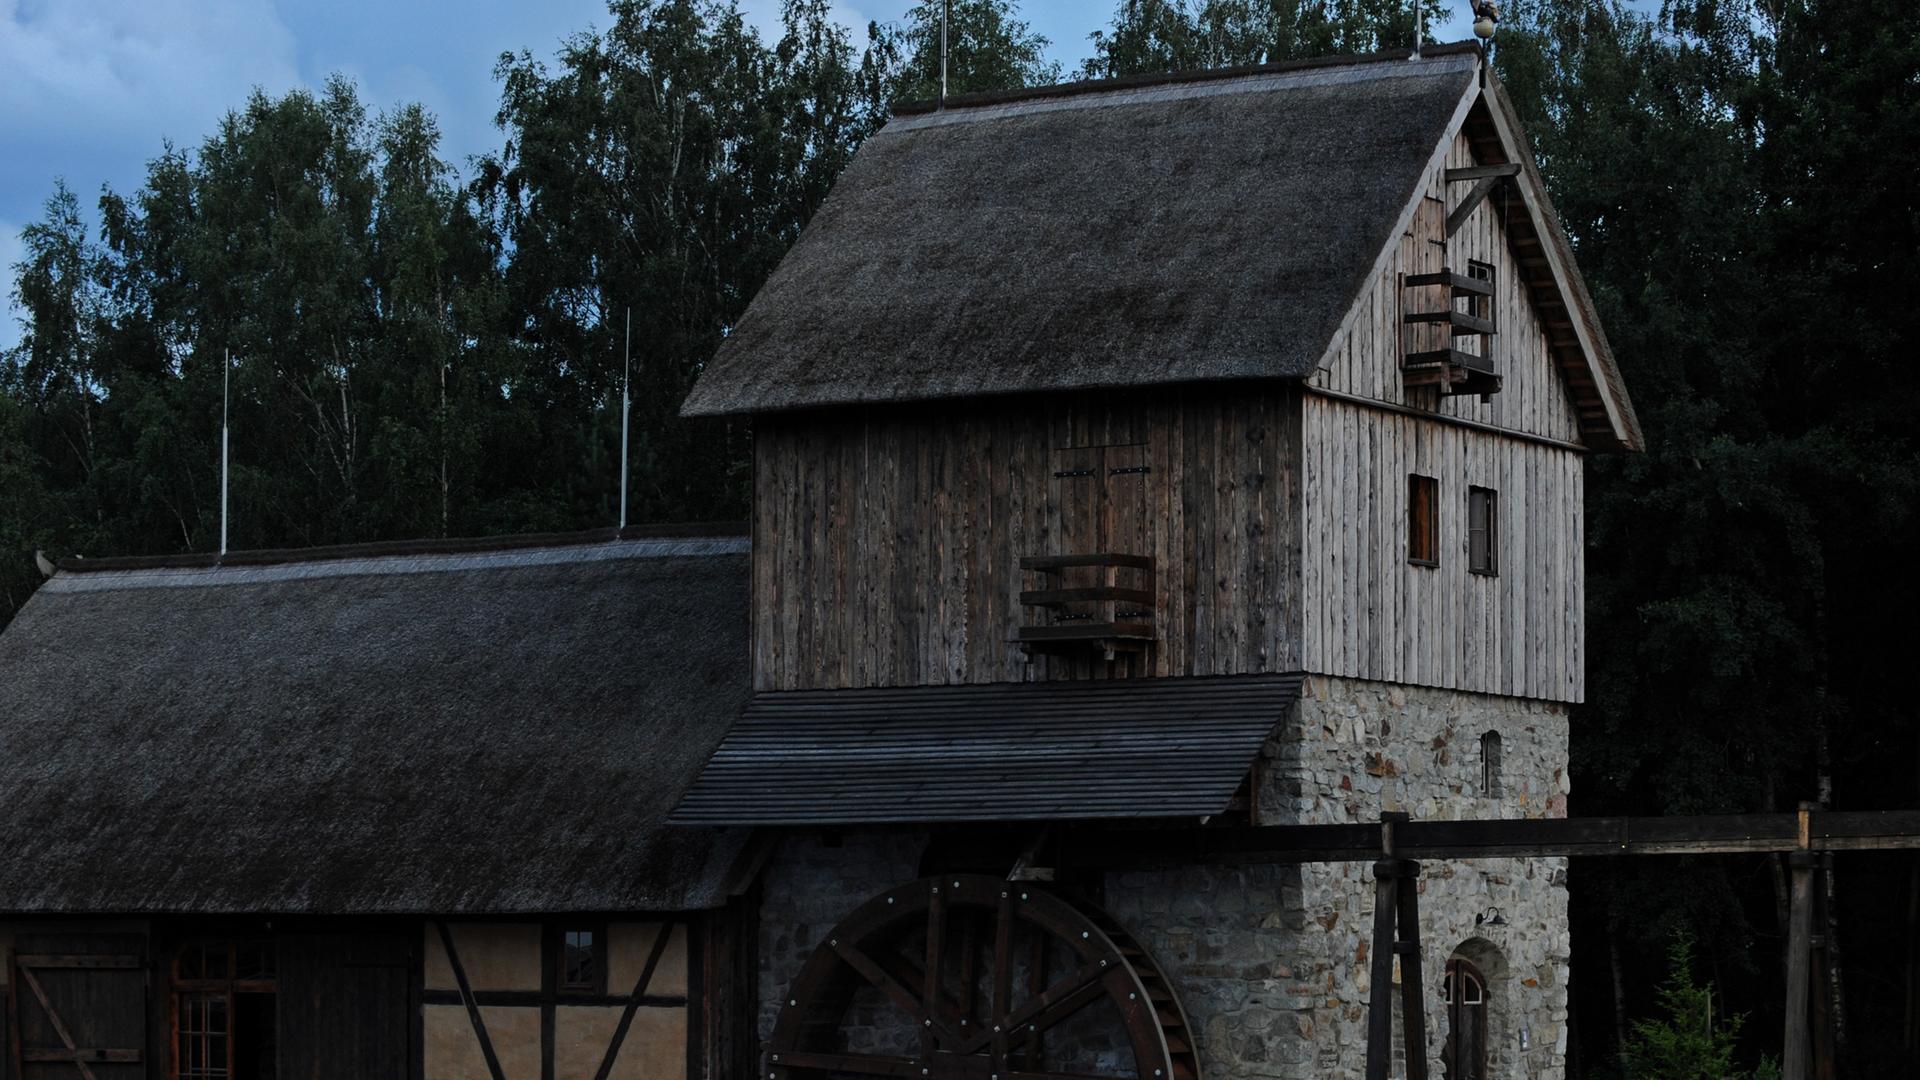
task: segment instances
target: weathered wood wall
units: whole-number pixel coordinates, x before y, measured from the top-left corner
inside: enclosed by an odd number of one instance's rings
[[[1507,243],[1504,215],[1521,213],[1498,192],[1489,197],[1448,241],[1443,234],[1447,211],[1473,187],[1470,183],[1445,184],[1441,169],[1429,178],[1426,199],[1402,240],[1399,254],[1372,281],[1361,300],[1361,314],[1333,350],[1328,365],[1308,380],[1307,386],[1402,405],[1571,443],[1581,442],[1577,413],[1548,348],[1546,335]],[[1402,334],[1418,349],[1443,347],[1445,335],[1436,328],[1403,328],[1400,275],[1436,272],[1445,266],[1464,274],[1471,259],[1496,267],[1496,318],[1499,331],[1487,345],[1505,381],[1502,391],[1483,404],[1477,396],[1445,396],[1434,387],[1404,386],[1399,364]],[[1442,169],[1476,165],[1465,135],[1457,137]],[[1476,351],[1482,346],[1469,342],[1463,347]]]
[[[754,552],[754,680],[760,690],[994,682],[1136,674],[1190,675],[1298,670],[1299,563],[1297,542],[1299,398],[1293,387],[1199,386],[1144,394],[1094,394],[759,418],[756,425]],[[1145,661],[1085,662],[1028,658],[1008,637],[1031,613],[1018,604],[1021,556],[1070,553],[1066,546],[1090,542],[1076,533],[1073,485],[1056,484],[1053,473],[1081,457],[1059,451],[1095,446],[1136,448],[1107,455],[1149,466],[1139,500],[1112,511],[1114,536],[1136,535],[1157,562],[1157,644]]]
[[[1312,672],[1559,701],[1579,701],[1584,695],[1583,648],[1582,454],[1312,395],[1305,402],[1304,667]],[[1407,476],[1415,472],[1439,479],[1440,561],[1436,568],[1407,562]],[[1466,512],[1469,486],[1489,487],[1500,493],[1496,541],[1498,574],[1485,576],[1468,571]]]

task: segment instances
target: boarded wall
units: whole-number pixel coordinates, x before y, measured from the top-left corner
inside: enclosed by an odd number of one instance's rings
[[[1309,395],[1305,405],[1304,664],[1312,672],[1558,701],[1577,701],[1583,698],[1583,456],[1576,452]],[[1410,473],[1438,479],[1440,558],[1433,567],[1408,563],[1407,478]],[[1495,575],[1472,574],[1467,567],[1468,486],[1490,487],[1499,493]]]
[[[1297,610],[1298,396],[1292,387],[1234,385],[1134,394],[970,402],[956,406],[762,417],[756,425],[754,555],[754,680],[760,690],[998,682],[1133,674],[1198,675],[1297,670],[1301,653],[1285,613]],[[1101,544],[1139,549],[1157,560],[1156,646],[1144,662],[1088,663],[1028,658],[1008,637],[1033,612],[1019,605],[1021,556],[1074,553]],[[1076,487],[1055,475],[1080,471],[1077,465],[1133,486],[1106,499],[1106,526],[1091,526]],[[1110,448],[1095,460],[1080,450]]]

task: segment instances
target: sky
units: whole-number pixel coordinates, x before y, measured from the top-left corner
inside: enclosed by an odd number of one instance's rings
[[[447,156],[457,164],[496,145],[494,62],[501,52],[525,49],[550,57],[562,38],[609,20],[602,0],[0,0],[0,267],[5,268],[5,310],[0,313],[0,349],[19,340],[11,267],[23,257],[19,229],[37,217],[57,178],[63,178],[90,210],[103,184],[129,193],[166,144],[194,148],[255,86],[275,95],[296,87],[318,88],[334,71],[349,75],[375,110],[417,100],[439,117]],[[1109,22],[1118,0],[1026,0],[1021,10],[1067,71],[1087,54],[1087,35]],[[868,21],[898,19],[911,0],[835,0],[834,10],[862,43]],[[740,0],[743,11],[767,36],[777,31],[780,0]],[[1434,37],[1452,41],[1466,36],[1464,17],[1457,16]]]

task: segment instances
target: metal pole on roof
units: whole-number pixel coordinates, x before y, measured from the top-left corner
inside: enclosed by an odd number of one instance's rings
[[[623,531],[627,524],[630,423],[631,327],[631,306],[626,309],[625,345],[623,367],[622,417],[619,516],[619,526]]]
[[[1419,58],[1423,42],[1424,32],[1424,19],[1423,0],[1412,0],[1413,6],[1414,36],[1412,58]]]
[[[940,52],[940,101],[943,106],[948,94],[948,74],[949,36],[948,31],[951,0],[942,0]]]
[[[221,440],[220,516],[220,536],[219,555],[224,556],[228,549],[229,472],[230,458],[229,449],[230,385],[231,365],[230,348],[223,350],[223,410]]]

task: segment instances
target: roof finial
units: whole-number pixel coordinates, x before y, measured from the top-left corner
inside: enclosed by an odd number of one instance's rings
[[[1496,30],[1499,19],[1497,8],[1493,0],[1471,0],[1471,6],[1474,16],[1472,27],[1475,35],[1483,44],[1490,42]]]

